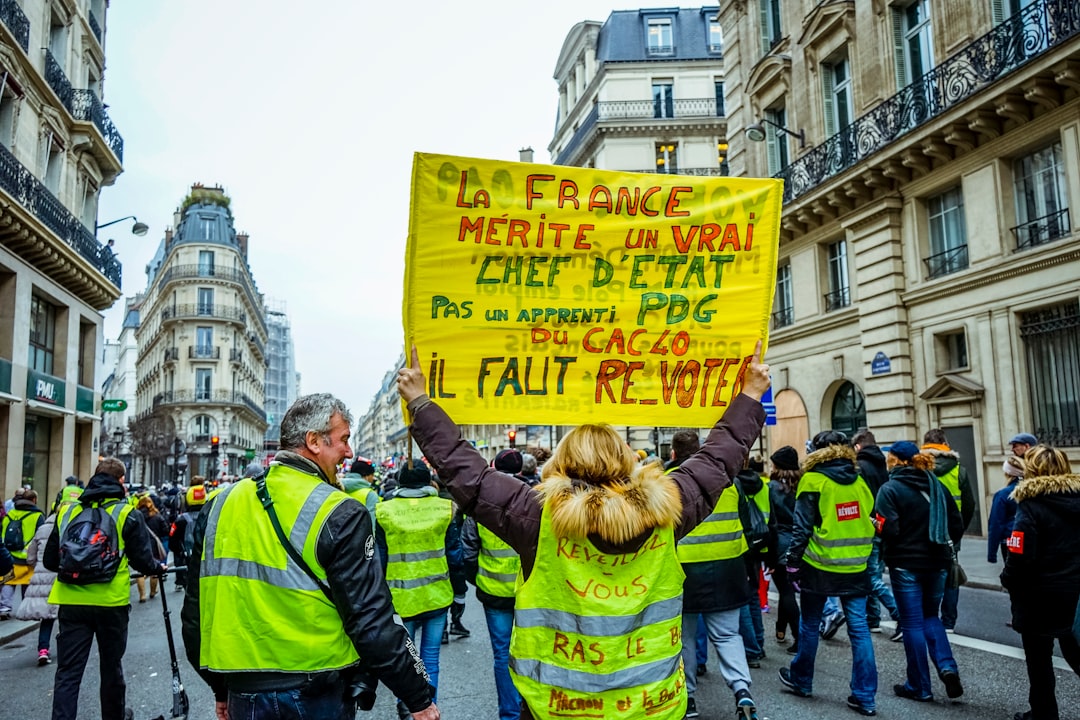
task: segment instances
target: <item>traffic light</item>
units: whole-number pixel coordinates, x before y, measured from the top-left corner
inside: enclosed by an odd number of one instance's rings
[[[219,437],[215,435],[211,437],[211,458],[217,459],[219,455],[219,446],[220,442]]]
[[[516,448],[516,440],[517,430],[508,430],[507,434],[509,446],[511,448]]]

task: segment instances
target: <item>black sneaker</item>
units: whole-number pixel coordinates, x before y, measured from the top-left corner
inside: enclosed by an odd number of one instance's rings
[[[863,716],[876,716],[876,709],[868,708],[863,705],[856,699],[854,695],[852,695],[847,698],[847,703],[848,707],[854,710],[859,714]]]
[[[754,669],[759,669],[761,666],[761,660],[762,656],[747,655],[746,657],[748,666]]]
[[[700,714],[697,709],[695,700],[692,696],[687,699],[687,708],[685,713],[684,718],[696,718],[700,716]]]
[[[833,638],[841,627],[846,623],[846,616],[841,612],[830,616],[825,622],[820,634],[823,639],[828,640]]]
[[[790,676],[790,668],[786,667],[779,668],[778,673],[781,683],[795,695],[806,698],[811,697],[812,693],[809,691],[804,690],[796,685]]]
[[[453,636],[464,637],[468,637],[472,634],[459,620],[452,620],[449,629],[449,634]]]
[[[707,666],[704,664],[697,665],[696,674],[699,677],[704,676],[708,673]]]
[[[893,686],[894,694],[899,697],[919,702],[933,702],[933,696],[920,697],[917,692],[909,687],[905,684],[896,684]]]
[[[757,720],[757,711],[755,703],[748,689],[741,689],[735,693],[737,717],[740,720]]]
[[[893,633],[889,638],[891,642],[901,642],[903,638],[903,633],[902,629],[898,625]]]
[[[962,697],[964,690],[957,671],[947,671],[940,672],[939,676],[946,688],[947,696],[951,699]]]
[[[797,655],[799,650],[797,642],[796,643],[786,648],[786,652],[791,655]]]

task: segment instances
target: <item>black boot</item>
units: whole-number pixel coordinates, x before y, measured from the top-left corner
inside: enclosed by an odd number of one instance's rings
[[[460,622],[465,609],[465,603],[454,602],[451,606],[450,612],[451,620],[449,630],[450,635],[462,637],[469,637],[472,633]]]

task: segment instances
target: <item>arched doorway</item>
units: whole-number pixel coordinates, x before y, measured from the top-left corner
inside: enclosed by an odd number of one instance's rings
[[[774,402],[776,406],[777,424],[769,428],[769,444],[770,452],[774,452],[782,446],[789,445],[795,448],[799,453],[801,458],[804,453],[805,443],[809,436],[808,414],[804,402],[796,391],[790,389],[786,389],[775,393]]]
[[[837,389],[832,402],[830,429],[844,432],[850,437],[861,428],[866,427],[865,397],[855,384],[849,381],[844,381]]]

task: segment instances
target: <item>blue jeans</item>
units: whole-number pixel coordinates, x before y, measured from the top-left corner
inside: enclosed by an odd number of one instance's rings
[[[912,571],[899,568],[890,568],[890,576],[895,596],[901,615],[900,626],[904,633],[903,640],[907,662],[907,687],[923,698],[932,696],[932,685],[927,657],[928,653],[938,672],[957,671],[957,664],[951,653],[951,647],[938,613],[945,586],[946,570],[928,571]]]
[[[708,633],[703,616],[699,615],[696,636],[696,658],[698,666],[704,667],[707,663],[708,657]]]
[[[356,713],[355,706],[347,706],[343,698],[343,688],[340,683],[330,685],[324,692],[314,696],[305,694],[303,689],[297,689],[273,692],[249,693],[228,693],[228,717],[246,720],[305,720],[305,718],[325,718],[329,720],[352,720]]]
[[[429,675],[431,685],[437,692],[439,671],[439,659],[442,636],[447,623],[447,614],[445,610],[425,620],[409,619],[403,619],[404,626],[417,648]],[[418,631],[421,637],[417,639]]]
[[[750,602],[740,608],[740,624],[739,629],[745,648],[747,658],[760,658],[764,653],[763,647],[764,641],[764,628],[760,603],[755,592]]]
[[[871,553],[867,562],[872,585],[872,595],[868,598],[867,615],[869,627],[879,627],[881,618],[880,605],[884,605],[894,621],[899,621],[900,617],[896,601],[891,590],[882,578],[884,568],[881,558],[882,539],[876,535],[873,539]]]
[[[45,619],[40,622],[38,640],[38,650],[49,650],[51,643],[51,637],[55,622],[55,619]]]
[[[498,700],[500,720],[519,720],[521,709],[522,699],[511,679],[508,668],[510,639],[513,626],[513,610],[496,609],[485,606],[484,610],[493,654],[493,668]]]
[[[852,669],[850,687],[853,696],[867,709],[876,709],[875,696],[877,688],[877,672],[873,646],[866,618],[866,596],[844,596],[839,599],[847,619],[846,627],[852,650]],[[791,679],[796,686],[807,693],[812,692],[815,660],[820,639],[819,630],[826,601],[826,596],[804,590],[802,595],[800,626],[799,650],[790,667]]]

